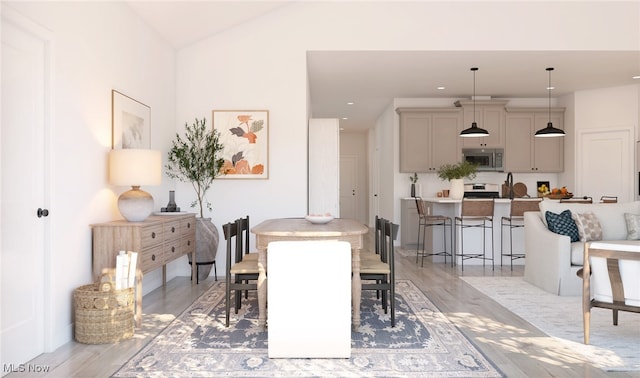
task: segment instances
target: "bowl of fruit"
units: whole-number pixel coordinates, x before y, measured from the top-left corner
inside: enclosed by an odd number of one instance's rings
[[[558,188],[552,188],[550,192],[546,197],[552,199],[568,199],[573,197],[573,193],[569,192],[566,187],[562,186],[564,187]]]
[[[568,199],[573,197],[573,193],[569,192],[567,188],[564,186],[560,188],[555,187],[551,188],[548,181],[538,181],[537,190],[538,197],[543,197],[551,199]]]

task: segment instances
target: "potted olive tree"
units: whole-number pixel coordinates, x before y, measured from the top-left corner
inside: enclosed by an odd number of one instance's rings
[[[168,177],[192,184],[196,194],[196,199],[191,203],[191,207],[199,206],[199,215],[196,219],[196,263],[208,263],[199,270],[198,279],[205,279],[210,274],[211,266],[215,261],[219,239],[219,234],[215,225],[211,222],[211,218],[204,218],[204,208],[212,210],[211,204],[206,197],[206,193],[215,178],[219,173],[223,163],[221,155],[223,147],[219,140],[219,133],[213,129],[207,129],[205,119],[200,120],[196,119],[192,125],[185,124],[185,133],[184,138],[177,133],[168,154],[168,163],[165,168]],[[190,254],[189,261],[193,264]]]
[[[464,178],[475,179],[477,172],[477,165],[464,160],[455,164],[446,164],[439,167],[437,173],[439,178],[443,180],[448,180],[451,184],[449,196],[453,199],[462,199],[464,195]]]

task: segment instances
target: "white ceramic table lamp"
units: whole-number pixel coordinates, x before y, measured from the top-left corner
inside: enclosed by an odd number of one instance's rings
[[[133,222],[143,221],[153,212],[154,202],[153,197],[148,193],[140,189],[141,185],[161,185],[161,154],[159,150],[137,149],[121,149],[110,151],[109,158],[109,179],[111,184],[123,186],[131,185],[132,189],[121,194],[118,199],[118,207],[121,214],[126,220]]]

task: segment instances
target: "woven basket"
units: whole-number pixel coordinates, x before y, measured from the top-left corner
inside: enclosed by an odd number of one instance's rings
[[[134,288],[115,290],[112,282],[102,282],[102,277],[98,283],[82,286],[76,289],[73,295],[75,314],[75,337],[78,342],[88,344],[99,344],[112,343],[131,338],[134,333]]]

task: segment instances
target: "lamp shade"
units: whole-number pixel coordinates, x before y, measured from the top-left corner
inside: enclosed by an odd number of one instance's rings
[[[161,185],[161,151],[140,149],[122,149],[120,150],[112,150],[109,155],[109,179],[112,184],[117,185],[131,185],[132,189],[121,194],[118,199],[118,208],[122,216],[130,222],[137,222],[145,220],[152,212],[154,205],[153,197],[148,193],[140,189],[141,185]]]
[[[116,185],[125,186],[160,185],[162,172],[161,159],[161,152],[157,150],[139,149],[122,149],[110,151],[109,158],[109,180],[111,184]]]

